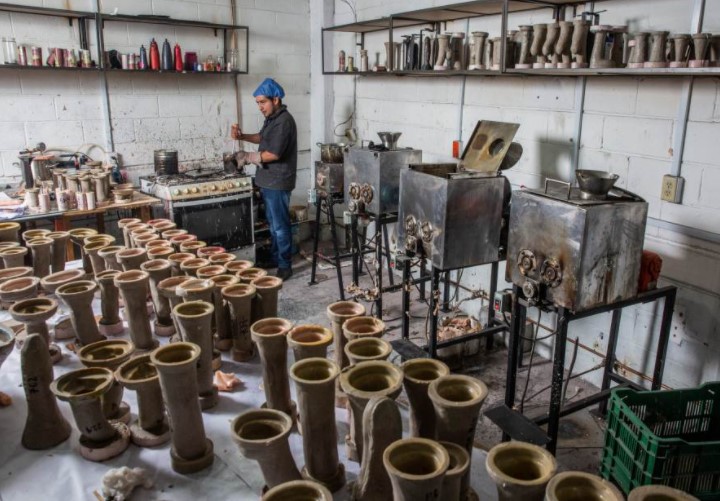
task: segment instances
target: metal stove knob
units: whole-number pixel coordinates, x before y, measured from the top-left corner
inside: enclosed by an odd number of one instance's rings
[[[182,191],[182,194],[186,195],[189,194],[189,190],[186,188],[185,187]]]
[[[199,191],[197,187],[193,187],[192,189],[191,187],[191,192],[195,194]]]
[[[210,190],[211,191],[216,191],[217,189],[217,187],[214,183],[212,186],[211,184],[209,188]]]
[[[176,189],[174,189],[172,193],[173,195],[178,196],[180,195],[180,190]]]

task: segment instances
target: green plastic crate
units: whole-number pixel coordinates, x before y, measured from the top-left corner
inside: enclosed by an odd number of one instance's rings
[[[601,469],[601,475],[606,479],[614,481],[626,494],[638,486],[654,484],[668,485],[692,494],[702,500],[720,500],[720,382],[714,382],[692,389],[665,391],[648,391],[640,392],[628,389],[617,389],[611,394]]]

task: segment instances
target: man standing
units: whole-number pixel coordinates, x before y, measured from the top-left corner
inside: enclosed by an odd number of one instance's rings
[[[255,184],[260,187],[265,206],[266,217],[268,221],[272,240],[272,257],[277,267],[277,276],[285,280],[292,276],[291,257],[292,239],[289,208],[290,195],[296,184],[297,156],[297,133],[295,121],[281,101],[285,94],[283,88],[271,78],[266,78],[253,94],[260,111],[266,119],[259,133],[253,134],[243,134],[237,126],[231,135],[233,139],[259,144],[258,152],[248,152],[242,151],[237,154],[238,164],[242,166],[250,163],[258,165],[255,178]]]

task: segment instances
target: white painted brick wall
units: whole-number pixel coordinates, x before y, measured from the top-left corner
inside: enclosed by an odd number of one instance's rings
[[[236,101],[241,100],[243,130],[257,132],[263,120],[250,93],[267,75],[276,78],[286,89],[286,102],[297,120],[300,149],[309,150],[309,59],[309,0],[238,0],[238,23],[250,26],[250,75],[239,77],[240,96],[236,96],[231,76],[193,75],[107,74],[115,146],[133,179],[151,171],[153,149],[164,147],[178,148],[181,162],[218,164],[222,151],[230,151],[233,143],[227,138],[230,124],[236,120]],[[0,133],[0,154],[3,182],[19,182],[16,154],[23,146],[43,139],[48,145],[73,149],[87,143],[106,144],[99,75],[79,75],[69,72],[53,74],[3,71],[0,75]],[[138,52],[141,44],[147,47],[153,37],[161,44],[166,37],[172,45],[179,43],[184,51],[194,49],[202,60],[208,55],[221,55],[222,39],[208,30],[159,25],[107,22],[105,30],[105,48]],[[231,24],[230,0],[101,0],[101,8],[104,13],[139,14],[169,15],[174,18]],[[15,36],[19,43],[78,48],[76,22],[71,28],[65,19],[19,14],[0,13],[0,32]],[[14,0],[19,4],[67,8],[90,11],[94,9],[94,0]],[[305,170],[310,166],[304,151],[298,168]],[[295,199],[306,199],[304,180],[303,189],[297,188]],[[96,43],[91,26],[91,45]]]
[[[648,200],[650,217],[720,233],[720,140],[720,79],[696,79],[692,98],[682,174],[686,181],[683,205],[660,202],[661,176],[670,172],[673,155],[673,141],[682,84],[680,79],[602,77],[587,79],[580,153],[580,167],[611,171],[621,176],[618,185],[636,193]],[[522,124],[517,135],[525,150],[520,163],[506,174],[515,186],[540,187],[546,177],[565,179],[570,177],[575,127],[576,78],[467,77],[462,128],[458,130],[461,79],[357,78],[357,83],[357,105],[354,122],[362,139],[376,140],[376,132],[385,129],[402,131],[401,145],[422,147],[424,161],[449,161],[450,143],[461,135],[466,141],[478,119],[517,121]],[[689,386],[720,377],[720,343],[716,340],[720,330],[720,245],[694,240],[682,234],[649,225],[645,247],[663,255],[663,283],[679,285],[678,310],[682,310],[686,322],[677,324],[668,353],[666,383],[676,387]],[[658,29],[687,32],[690,26],[691,2],[667,0],[645,0],[634,2],[611,0],[603,3],[602,23],[630,25],[632,31]],[[651,373],[659,319],[654,305],[629,308],[623,314],[620,344],[625,361],[638,369]],[[442,0],[401,1],[357,0],[357,12],[360,20],[450,3]],[[573,324],[569,337],[579,336],[584,344],[606,347],[610,321],[608,314]],[[335,123],[346,119],[352,110],[352,77],[342,76],[332,78],[336,96]],[[497,37],[501,28],[497,15],[470,20],[470,30],[482,29]],[[365,42],[372,62],[377,51],[385,61],[385,32],[366,36]],[[712,0],[705,12],[706,29],[720,30],[720,1]],[[547,13],[510,14],[510,27],[549,20]],[[463,281],[470,288],[487,287],[487,269],[466,271]],[[325,53],[333,68],[340,48],[352,55],[353,37],[333,36],[335,54]],[[344,2],[335,0],[336,24],[352,22],[352,16]],[[600,359],[580,351],[577,371],[594,366]],[[446,31],[465,31],[465,22],[449,23]],[[599,384],[599,373],[593,373],[587,379]],[[476,313],[477,305],[471,302],[469,309]]]

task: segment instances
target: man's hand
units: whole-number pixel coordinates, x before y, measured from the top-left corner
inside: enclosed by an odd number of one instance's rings
[[[259,165],[262,163],[261,156],[260,152],[249,152],[241,151],[236,154],[236,158],[239,166],[243,166],[249,164],[254,164]]]
[[[231,138],[234,140],[240,140],[242,135],[242,131],[239,126],[240,125],[236,123],[231,125]]]

